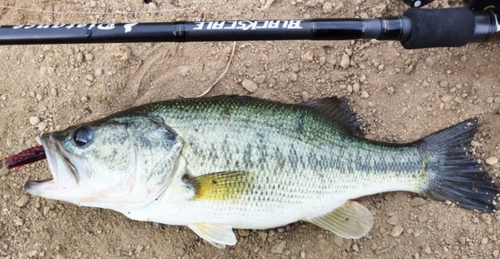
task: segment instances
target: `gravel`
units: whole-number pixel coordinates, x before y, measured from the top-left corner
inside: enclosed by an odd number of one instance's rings
[[[16,206],[21,208],[26,206],[28,204],[29,200],[30,199],[28,195],[22,195],[15,203]]]
[[[258,87],[256,83],[248,79],[244,79],[246,80],[243,80],[242,84],[243,88],[244,88],[248,91],[252,93],[256,91]]]
[[[350,59],[349,55],[345,54],[343,54],[342,57],[340,64],[341,67],[345,69],[349,68],[350,64]]]
[[[40,118],[35,116],[33,116],[29,118],[29,121],[31,125],[35,126],[40,123]]]
[[[491,157],[490,157],[485,160],[486,164],[491,166],[497,164],[498,162],[498,158],[493,156]]]
[[[403,226],[400,224],[396,224],[392,229],[390,233],[391,236],[395,237],[399,237],[402,233],[404,230]]]
[[[412,207],[416,207],[421,206],[425,204],[425,200],[424,199],[420,197],[417,197],[413,199],[410,204],[411,204]]]

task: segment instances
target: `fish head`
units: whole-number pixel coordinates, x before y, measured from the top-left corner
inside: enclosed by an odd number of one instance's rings
[[[42,134],[41,140],[53,178],[41,181],[30,181],[26,183],[25,188],[31,194],[51,199],[62,200],[80,205],[105,208],[112,208],[113,204],[120,203],[124,205],[140,204],[157,197],[169,182],[175,170],[177,161],[183,146],[183,142],[173,130],[164,124],[162,119],[148,116],[119,116],[71,127],[63,131]]]

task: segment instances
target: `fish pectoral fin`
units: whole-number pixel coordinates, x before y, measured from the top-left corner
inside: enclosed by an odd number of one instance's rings
[[[199,236],[211,244],[218,248],[225,248],[226,245],[235,245],[237,242],[235,235],[232,229],[229,225],[223,224],[201,223],[192,224],[187,226],[192,230]]]
[[[229,200],[236,199],[245,194],[251,189],[253,181],[251,173],[240,171],[229,171],[227,172],[222,172],[207,174],[195,177],[190,177],[186,175],[183,179],[185,183],[191,185],[195,192],[194,200]]]
[[[307,221],[332,232],[344,238],[358,239],[366,235],[373,226],[373,215],[366,207],[354,201],[347,201],[346,203],[327,214],[322,216],[309,219]]]

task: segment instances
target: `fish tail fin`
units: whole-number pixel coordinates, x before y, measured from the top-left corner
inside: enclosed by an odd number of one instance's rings
[[[429,171],[429,183],[422,193],[434,199],[442,201],[450,201],[456,203],[463,208],[485,212],[493,212],[499,208],[495,200],[498,195],[500,190],[498,186],[493,182],[492,178],[482,165],[475,161],[468,153],[470,148],[470,144],[477,130],[478,123],[478,119],[470,119],[432,134],[415,143],[428,155],[427,173]]]

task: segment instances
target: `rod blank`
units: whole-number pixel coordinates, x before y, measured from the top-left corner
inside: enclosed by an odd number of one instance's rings
[[[205,41],[250,41],[273,40],[340,40],[370,38],[393,40],[400,40],[402,35],[402,24],[400,18],[380,18],[376,19],[335,19],[313,20],[274,20],[252,21],[221,21],[199,22],[149,23],[67,24],[0,26],[0,45],[25,44],[63,44],[86,43],[112,43],[135,42],[182,42]]]
[[[371,39],[400,41],[404,47],[409,49],[441,47],[453,47],[462,46],[470,42],[484,42],[492,40],[500,40],[500,34],[498,14],[491,10],[474,12],[466,8],[434,9],[413,9],[406,10],[402,17],[396,17],[365,19],[326,19],[304,20],[218,21],[184,22],[158,23],[57,24],[49,25],[30,25],[0,26],[0,45],[52,44],[97,43],[154,42],[186,42],[219,41],[313,40],[338,40]]]

